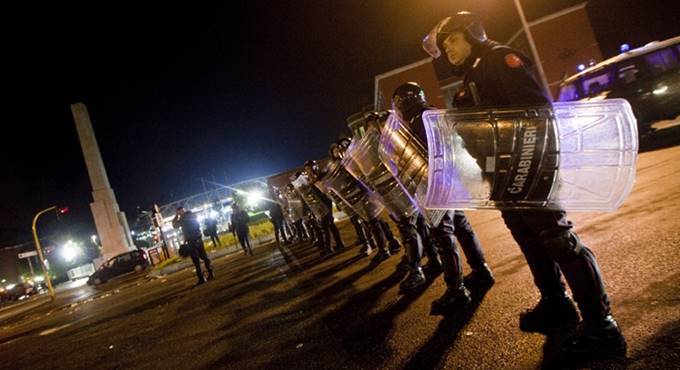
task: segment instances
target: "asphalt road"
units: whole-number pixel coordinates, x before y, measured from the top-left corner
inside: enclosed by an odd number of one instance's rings
[[[429,315],[430,303],[445,291],[441,275],[429,280],[429,287],[421,295],[401,296],[397,285],[406,275],[396,268],[400,255],[376,265],[358,255],[357,246],[323,259],[310,244],[298,244],[279,249],[270,243],[256,247],[254,258],[237,253],[215,260],[217,279],[193,288],[195,278],[191,269],[152,279],[139,274],[100,289],[84,286],[66,290],[55,303],[43,302],[27,310],[20,306],[0,312],[0,368],[150,368],[383,369],[402,368],[415,369],[448,368],[520,369],[541,367],[558,339],[519,331],[517,315],[537,302],[538,295],[523,257],[496,211],[471,211],[467,214],[479,236],[498,282],[485,294],[477,291],[471,311],[448,318]],[[666,145],[647,143],[639,158],[637,183],[629,199],[615,213],[574,213],[570,215],[582,240],[598,257],[615,315],[629,342],[627,359],[619,362],[601,361],[586,365],[591,368],[680,369],[680,216],[680,146],[658,148],[679,142],[679,127],[674,127],[655,140]],[[354,239],[350,224],[340,223],[343,238],[349,246]]]

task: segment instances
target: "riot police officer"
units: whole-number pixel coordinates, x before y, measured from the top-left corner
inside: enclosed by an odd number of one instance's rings
[[[296,242],[300,242],[310,238],[306,233],[303,224],[303,216],[306,212],[305,211],[305,202],[301,199],[297,199],[298,202],[302,203],[302,210],[301,215],[298,215],[299,218],[293,220],[293,222],[291,226],[292,230],[293,236]],[[288,183],[285,188],[287,194],[291,195],[296,195],[297,198],[299,198],[292,184]],[[293,203],[294,199],[289,199],[289,207],[293,207]]]
[[[366,237],[371,246],[378,249],[378,254],[374,257],[373,261],[378,263],[388,258],[400,249],[400,245],[391,232],[388,225],[377,215],[367,220],[360,220],[366,229]],[[351,140],[347,138],[342,138],[335,144],[337,160],[344,158],[345,154],[351,143]],[[365,189],[365,184],[361,183],[361,187]],[[361,178],[356,178],[357,181],[361,182]],[[373,193],[369,197],[375,196]]]
[[[578,314],[561,281],[561,273],[565,276],[580,310],[582,321],[575,332],[560,345],[560,352],[572,358],[588,358],[604,354],[625,355],[626,344],[618,326],[611,313],[608,299],[598,265],[593,254],[579,239],[564,211],[544,210],[504,210],[501,215],[524,254],[542,298],[537,305],[520,316],[520,328],[526,331],[547,332],[578,320]],[[457,107],[495,107],[513,105],[550,105],[550,100],[537,82],[532,70],[532,61],[518,51],[488,39],[482,25],[474,15],[468,12],[460,12],[439,22],[423,41],[423,48],[435,59],[435,63],[448,61],[454,73],[463,76],[463,87],[455,96],[454,103]]]
[[[210,260],[205,250],[201,234],[200,224],[195,213],[182,207],[178,207],[172,222],[174,228],[182,230],[183,237],[188,246],[190,251],[189,255],[195,267],[195,271],[197,276],[196,286],[205,283],[205,279],[200,264],[200,260],[203,260],[206,269],[208,273],[208,279],[213,279],[214,275]]]
[[[423,217],[417,212],[410,210],[399,209],[396,205],[390,212],[390,216],[397,226],[404,246],[405,254],[400,265],[407,268],[409,272],[407,278],[400,283],[400,289],[405,292],[414,292],[420,290],[427,281],[421,262],[426,238],[423,232],[426,229],[423,227],[424,221]],[[384,123],[388,116],[387,112],[370,112],[364,115],[364,121],[366,125],[365,137],[374,136],[380,136]],[[376,186],[378,184],[371,184],[376,188],[375,190],[380,193]],[[385,181],[380,174],[381,181]],[[410,204],[410,200],[404,202]],[[381,193],[382,197],[386,195]],[[395,180],[387,180],[391,182]]]
[[[344,249],[344,245],[338,227],[335,225],[332,208],[332,200],[312,184],[311,188],[326,205],[330,211],[319,221],[321,231],[321,235],[319,237],[322,241],[324,247],[324,251],[339,251]],[[316,181],[323,176],[322,175],[316,160],[310,160],[304,163],[305,171],[312,182]],[[331,234],[335,242],[335,247],[331,249]]]
[[[363,245],[360,254],[370,255],[376,246],[375,243],[365,222],[361,220],[358,214],[352,210],[351,206],[347,204],[340,198],[330,191],[328,194],[339,209],[345,213],[354,227],[357,238],[356,245]],[[342,158],[342,154],[339,145],[336,143],[332,143],[329,148],[329,154],[332,161],[340,161]]]
[[[462,268],[459,250],[455,241],[457,237],[465,252],[468,262],[473,270],[467,282],[485,287],[489,287],[495,282],[486,262],[479,241],[463,211],[446,211],[439,225],[430,228],[429,242],[433,244],[438,253],[447,286],[447,290],[444,295],[432,304],[432,314],[444,313],[454,308],[467,305],[471,300],[469,294],[463,282]],[[412,131],[423,147],[427,148],[427,140],[421,114],[430,108],[423,91],[418,84],[410,82],[399,86],[395,91],[392,98],[394,111],[399,117]]]

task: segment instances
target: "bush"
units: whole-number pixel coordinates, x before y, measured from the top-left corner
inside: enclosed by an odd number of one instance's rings
[[[182,261],[182,257],[178,255],[177,255],[170,258],[163,261],[162,261],[153,268],[155,269],[161,269],[165,267]]]

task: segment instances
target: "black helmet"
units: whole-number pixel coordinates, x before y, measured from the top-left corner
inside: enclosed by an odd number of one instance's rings
[[[338,146],[342,149],[346,149],[350,146],[351,142],[351,139],[347,137],[341,137],[337,142]]]
[[[329,155],[331,158],[332,159],[339,159],[334,152],[335,150],[339,150],[339,145],[336,143],[331,143],[329,149]]]
[[[309,160],[304,163],[304,167],[310,167],[314,175],[318,174],[319,170],[319,168],[318,163],[314,160]]]
[[[473,13],[466,11],[461,11],[452,16],[446,18],[439,22],[433,29],[424,39],[422,44],[425,51],[435,59],[440,57],[444,41],[449,34],[456,32],[460,32],[464,34],[468,42],[475,44],[483,43],[487,41],[486,33],[483,26],[477,17]]]
[[[392,106],[395,112],[404,120],[409,120],[416,115],[422,112],[422,110],[427,108],[428,104],[423,90],[420,85],[414,82],[409,82],[399,86],[394,92],[392,98]]]
[[[386,119],[386,118],[389,114],[389,112],[387,111],[369,111],[371,112],[366,112],[363,117],[364,121],[365,122],[376,121],[380,121]]]
[[[309,160],[305,162],[303,166],[310,166],[310,167],[315,165],[317,164],[315,160]]]

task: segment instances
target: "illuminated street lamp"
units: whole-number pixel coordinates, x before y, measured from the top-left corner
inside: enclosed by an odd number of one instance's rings
[[[257,205],[262,198],[262,195],[260,191],[256,190],[252,190],[246,194],[248,206],[249,205],[253,207]]]
[[[75,243],[70,239],[60,250],[63,259],[68,263],[70,263],[74,261],[76,257],[82,254],[82,249]]]
[[[51,301],[54,301],[55,297],[55,293],[52,284],[48,268],[45,262],[45,258],[41,247],[37,232],[37,224],[38,218],[43,214],[55,210],[57,211],[57,215],[62,215],[69,211],[67,207],[59,208],[53,206],[43,210],[39,212],[34,216],[32,226],[32,230],[39,258],[45,277]]]

